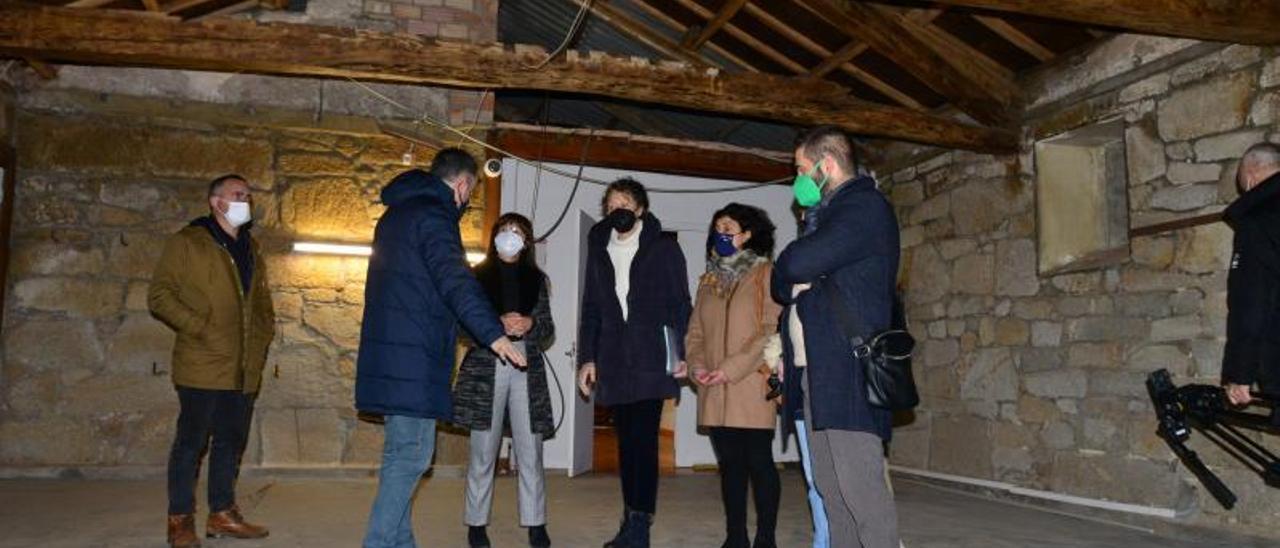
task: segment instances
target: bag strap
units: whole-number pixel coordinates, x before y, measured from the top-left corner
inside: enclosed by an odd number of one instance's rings
[[[840,332],[844,333],[846,341],[854,341],[860,345],[854,350],[856,356],[861,352],[871,352],[865,341],[865,329],[858,317],[852,310],[847,299],[836,282],[829,277],[822,281],[836,295],[831,297],[832,309],[836,311],[836,324],[840,325]],[[860,357],[868,357],[863,353]]]

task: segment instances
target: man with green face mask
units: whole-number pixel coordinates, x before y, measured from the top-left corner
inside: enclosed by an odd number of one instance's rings
[[[836,306],[846,306],[848,315],[859,318],[863,328],[876,332],[890,326],[899,256],[899,232],[894,212],[871,176],[857,174],[853,142],[838,128],[827,126],[813,129],[802,136],[795,150],[797,173],[793,186],[796,202],[805,209],[803,236],[787,247],[778,258],[772,278],[773,297],[786,307],[781,324],[787,395],[784,410],[784,429],[802,428],[806,463],[819,495],[821,509],[814,508],[815,522],[825,514],[831,547],[893,548],[899,546],[895,506],[885,473],[885,445],[890,437],[891,411],[869,404],[862,364],[850,352],[847,339],[838,327]],[[815,541],[821,541],[821,530],[815,530]]]

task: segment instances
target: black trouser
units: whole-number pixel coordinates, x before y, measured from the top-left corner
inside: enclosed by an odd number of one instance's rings
[[[749,481],[752,488],[757,517],[756,538],[758,544],[762,541],[771,546],[774,542],[781,489],[779,475],[773,459],[772,450],[773,430],[723,427],[712,427],[710,431],[710,437],[717,459],[721,481],[721,492],[726,518],[726,531],[730,546],[748,546],[747,523],[747,490]]]
[[[171,450],[168,467],[169,515],[190,514],[195,512],[195,488],[203,455],[211,437],[208,480],[208,504],[211,512],[225,511],[235,505],[235,487],[242,455],[247,443],[254,403],[254,395],[235,390],[208,390],[178,386],[177,390],[180,406],[175,437]]]
[[[611,410],[617,439],[620,473],[624,502],[627,508],[651,514],[655,513],[658,483],[659,433],[663,400],[645,400],[637,402],[612,406]]]

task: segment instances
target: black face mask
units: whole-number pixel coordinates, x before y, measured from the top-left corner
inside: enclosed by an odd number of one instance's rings
[[[618,208],[613,211],[607,216],[606,221],[616,230],[621,233],[629,232],[635,226],[637,219],[636,213],[628,209]]]

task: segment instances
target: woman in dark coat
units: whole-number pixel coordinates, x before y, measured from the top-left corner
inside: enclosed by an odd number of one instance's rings
[[[547,278],[534,262],[532,225],[523,215],[509,213],[499,218],[492,230],[492,243],[485,261],[476,267],[475,274],[501,318],[507,337],[528,357],[528,369],[519,369],[498,358],[487,348],[473,344],[460,369],[455,389],[455,423],[471,429],[465,517],[470,547],[489,547],[486,529],[491,511],[496,458],[503,435],[504,418],[511,429],[519,477],[518,502],[521,525],[529,528],[529,543],[533,547],[551,546],[546,530],[545,480],[542,462],[543,441],[554,434],[551,405],[542,351],[551,345],[555,333],[550,311]]]
[[[677,378],[685,376],[684,341],[691,309],[685,259],[674,237],[663,234],[660,221],[650,212],[645,188],[633,179],[626,178],[613,182],[605,192],[603,207],[605,218],[590,231],[581,308],[579,343],[579,387],[586,396],[596,391],[596,402],[610,409],[616,433],[625,513],[619,533],[605,547],[649,547],[649,528],[656,508],[658,477],[658,435],[664,400],[678,396]]]

